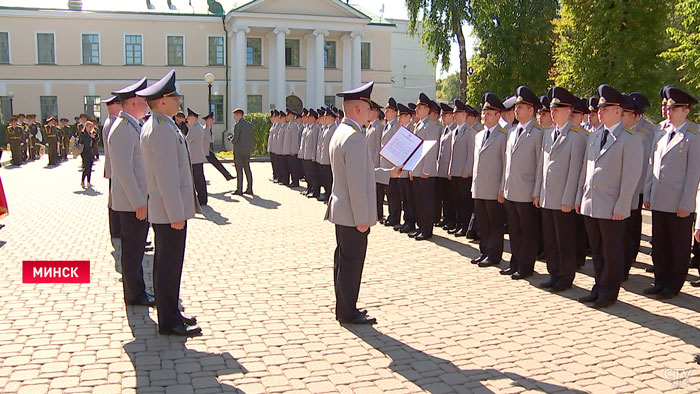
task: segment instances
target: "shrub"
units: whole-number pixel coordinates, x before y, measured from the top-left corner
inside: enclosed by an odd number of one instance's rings
[[[268,136],[271,125],[269,118],[269,114],[263,113],[249,113],[244,115],[245,119],[253,124],[254,132],[254,148],[253,155],[265,155],[267,152],[267,146]]]

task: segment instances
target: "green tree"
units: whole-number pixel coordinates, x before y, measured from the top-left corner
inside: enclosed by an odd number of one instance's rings
[[[679,0],[676,4],[674,10],[674,20],[670,27],[667,28],[667,32],[674,46],[662,53],[662,57],[675,63],[675,67],[680,76],[680,80],[690,88],[696,90],[700,89],[700,2],[696,0]]]
[[[592,95],[599,84],[607,83],[623,91],[640,91],[649,97],[652,103],[658,103],[658,90],[670,72],[669,65],[659,57],[667,45],[665,30],[670,22],[671,2],[652,0],[561,0],[560,18],[554,20],[555,30],[558,37],[554,50],[555,65],[551,73],[556,84],[566,87],[576,94],[586,96]]]
[[[460,98],[466,97],[468,62],[466,52],[466,41],[461,27],[467,18],[467,6],[468,0],[405,0],[409,18],[409,33],[415,35],[420,31],[422,44],[428,51],[431,56],[429,60],[435,65],[441,63],[443,71],[448,71],[450,64],[451,42],[457,41],[460,52],[460,71],[459,75],[460,83]]]
[[[470,62],[473,71],[468,80],[468,102],[475,104],[479,103],[482,94],[487,91],[491,91],[502,97],[513,94],[517,86],[523,84],[528,86],[536,92],[543,92],[550,86],[549,70],[552,66],[551,53],[554,37],[551,20],[556,17],[557,7],[557,0],[527,0],[511,1],[471,0],[468,7],[469,21],[473,29],[473,34],[477,39],[475,53]]]
[[[436,100],[446,102],[451,102],[455,99],[460,98],[460,82],[458,73],[453,73],[442,79],[439,79],[436,84]]]

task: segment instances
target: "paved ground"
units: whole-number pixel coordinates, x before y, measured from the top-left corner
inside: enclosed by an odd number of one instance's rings
[[[0,236],[0,356],[0,392],[188,393],[243,392],[491,392],[620,392],[699,391],[700,367],[691,361],[700,344],[698,327],[699,290],[686,286],[682,295],[668,303],[650,299],[640,294],[651,278],[643,269],[651,260],[642,254],[616,305],[600,312],[574,301],[592,286],[590,263],[577,277],[573,289],[556,296],[531,285],[545,279],[545,264],[537,263],[538,274],[528,283],[499,276],[496,268],[479,268],[467,262],[476,252],[473,245],[438,230],[433,242],[416,242],[383,227],[372,227],[360,301],[379,321],[378,326],[346,329],[334,322],[332,287],[333,226],[322,221],[325,205],[300,196],[299,192],[269,183],[268,163],[254,163],[256,199],[231,196],[235,181],[227,182],[209,166],[205,166],[211,200],[205,216],[190,221],[181,296],[188,315],[196,315],[206,335],[188,340],[158,336],[153,309],[123,306],[118,255],[107,234],[106,181],[101,178],[103,160],[96,164],[93,192],[79,188],[79,158],[52,169],[45,168],[45,160],[16,169],[0,168],[11,210]],[[89,259],[92,263],[92,283],[81,285],[21,284],[21,261],[32,259]],[[152,256],[149,252],[145,262],[149,286]]]

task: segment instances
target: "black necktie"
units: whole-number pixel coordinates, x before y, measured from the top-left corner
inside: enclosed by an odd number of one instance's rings
[[[449,131],[449,127],[445,127],[443,134],[444,135],[446,135]]]
[[[602,136],[600,146],[600,150],[602,150],[607,141],[609,132],[607,128],[605,128]]]
[[[556,129],[555,127],[554,133],[553,142],[554,144],[560,135],[560,132],[558,127]]]
[[[516,139],[520,137],[520,136],[524,130],[522,127],[519,127],[517,131],[517,134]]]
[[[676,133],[677,132],[673,131],[669,134],[669,138],[667,144],[671,142],[671,141],[674,137]]]
[[[482,148],[484,147],[489,137],[490,133],[490,129],[487,129],[487,130],[484,140],[482,142]]]

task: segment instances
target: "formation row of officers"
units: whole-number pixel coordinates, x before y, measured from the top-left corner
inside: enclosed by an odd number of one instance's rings
[[[4,131],[4,138],[10,147],[12,164],[18,166],[25,162],[38,159],[41,153],[41,147],[44,146],[48,154],[48,165],[54,165],[67,159],[70,152],[71,141],[79,136],[89,119],[85,113],[76,118],[75,124],[70,124],[67,118],[57,118],[51,115],[42,123],[38,121],[35,114],[19,114],[10,116],[9,122]],[[91,152],[98,159],[97,143]],[[99,129],[95,128],[94,133],[99,139]],[[3,149],[5,144],[0,144]]]
[[[500,272],[516,280],[531,277],[538,254],[544,252],[550,279],[538,285],[556,293],[571,288],[577,269],[585,262],[587,249],[592,250],[596,284],[581,301],[600,309],[614,304],[640,248],[642,207],[652,210],[652,250],[654,285],[643,291],[660,299],[669,299],[680,293],[688,271],[700,171],[700,137],[697,125],[686,119],[697,100],[677,87],[665,86],[659,91],[665,120],[656,126],[643,116],[650,103],[641,93],[625,94],[606,84],[598,86],[596,97],[581,98],[556,85],[541,97],[523,85],[504,101],[491,92],[483,95],[480,110],[455,99],[454,105],[438,104],[421,93],[415,104],[403,105],[391,99],[383,109],[370,99],[371,83],[354,90],[340,93],[345,105],[365,101],[369,108],[367,118],[342,119],[335,108],[271,114],[273,121],[268,146],[273,158],[274,181],[295,186],[304,174],[308,184],[308,194],[331,200],[328,217],[336,226],[336,298],[349,303],[335,307],[338,321],[362,324],[377,322],[355,307],[360,281],[364,251],[351,263],[352,247],[366,248],[366,241],[344,246],[338,228],[362,229],[378,221],[418,240],[430,239],[434,226],[441,226],[457,237],[470,234],[479,241],[480,256],[471,261],[483,268],[501,263],[506,227],[510,236],[511,264]],[[438,142],[412,173],[399,171],[400,163],[389,163],[379,152],[401,126],[423,139]],[[341,159],[333,151],[342,145],[336,127],[355,122],[364,147],[346,147]],[[357,163],[350,165],[348,149],[362,158],[365,150],[374,173],[355,174]],[[338,271],[343,264],[351,266],[350,291],[339,282]],[[371,210],[363,199],[363,188],[371,197]],[[367,178],[377,179],[373,188],[363,186]],[[388,203],[388,217],[383,217],[384,195]],[[359,137],[347,138],[359,145]],[[318,193],[322,185],[327,194]]]

